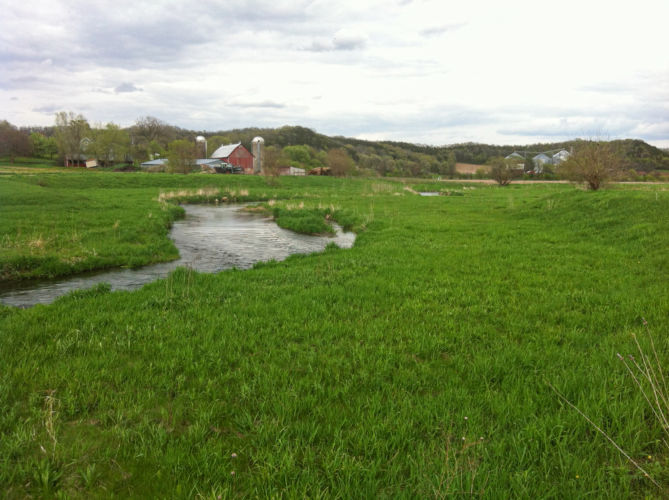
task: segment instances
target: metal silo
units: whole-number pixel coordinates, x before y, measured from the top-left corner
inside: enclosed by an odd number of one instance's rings
[[[201,157],[203,158],[207,158],[207,141],[205,137],[200,135],[196,137],[196,142],[198,145],[198,152],[197,150],[198,155],[199,155],[201,151],[199,146],[202,142],[204,145],[204,156]]]
[[[252,141],[252,152],[254,156],[253,166],[253,170],[254,174],[261,173],[262,169],[262,151],[264,143],[264,138],[257,136]]]

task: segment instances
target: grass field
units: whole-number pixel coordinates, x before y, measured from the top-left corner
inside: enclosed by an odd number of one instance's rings
[[[136,292],[110,292],[103,286],[25,310],[0,307],[0,488],[7,497],[238,497],[433,498],[477,496],[488,498],[618,498],[667,496],[669,479],[664,433],[615,355],[635,352],[632,334],[642,335],[646,318],[662,363],[669,359],[669,254],[669,192],[665,186],[630,186],[592,193],[567,185],[484,186],[413,183],[414,191],[447,189],[449,196],[423,198],[406,189],[403,184],[382,180],[283,177],[275,187],[254,176],[83,173],[10,175],[0,177],[0,264],[5,278],[68,273],[91,267],[138,264],[175,257],[165,232],[180,211],[173,201],[261,200],[285,213],[331,214],[359,232],[355,247],[257,265],[253,270],[202,275],[183,269]],[[662,487],[655,486],[548,386],[550,382],[641,463]]]

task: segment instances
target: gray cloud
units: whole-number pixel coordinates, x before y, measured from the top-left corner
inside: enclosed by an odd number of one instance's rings
[[[241,102],[232,102],[227,105],[231,107],[244,108],[265,108],[282,109],[287,106],[284,104],[271,101],[262,101],[260,102],[247,102],[249,103]]]
[[[449,23],[451,24],[446,24],[427,28],[420,31],[421,35],[430,37],[431,36],[437,36],[449,32],[455,31],[462,28],[462,27],[466,26],[466,23]]]
[[[114,88],[114,92],[118,94],[119,93],[123,93],[142,92],[143,90],[142,88],[136,87],[133,83],[125,82],[121,84]]]
[[[59,106],[53,105],[46,105],[44,106],[38,107],[33,109],[32,111],[34,112],[46,114],[52,114],[60,110]]]
[[[319,39],[312,41],[311,45],[305,50],[315,52],[346,51],[352,51],[364,49],[367,41],[365,36],[356,34],[344,34],[335,35],[331,40]]]

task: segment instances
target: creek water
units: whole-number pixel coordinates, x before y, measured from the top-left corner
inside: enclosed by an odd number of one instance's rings
[[[179,251],[180,257],[175,261],[150,265],[135,269],[117,269],[52,280],[38,280],[6,284],[0,284],[0,302],[10,306],[26,307],[38,304],[47,304],[70,291],[89,288],[100,283],[108,283],[112,290],[131,290],[140,288],[145,284],[165,277],[177,267],[189,267],[200,272],[213,273],[232,268],[245,269],[252,267],[257,261],[282,260],[292,254],[319,252],[332,242],[341,248],[351,248],[355,240],[355,233],[344,232],[335,224],[336,236],[316,236],[304,235],[280,228],[268,218],[241,210],[239,205],[212,206],[208,205],[184,205],[186,217],[173,223],[169,236]]]

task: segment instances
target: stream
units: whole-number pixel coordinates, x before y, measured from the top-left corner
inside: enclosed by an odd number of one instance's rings
[[[9,306],[27,307],[37,304],[47,304],[70,291],[89,288],[100,283],[109,283],[112,290],[135,290],[148,283],[165,277],[177,267],[188,267],[200,272],[213,273],[232,268],[245,269],[251,268],[256,262],[274,260],[280,261],[292,254],[302,254],[322,251],[331,242],[342,248],[352,248],[356,234],[343,231],[335,224],[336,236],[316,236],[304,235],[280,228],[272,220],[260,215],[242,211],[239,205],[212,206],[208,205],[184,205],[186,218],[174,222],[169,236],[179,250],[180,258],[174,261],[149,265],[134,269],[123,268],[85,274],[51,280],[37,280],[0,284],[0,302]]]

